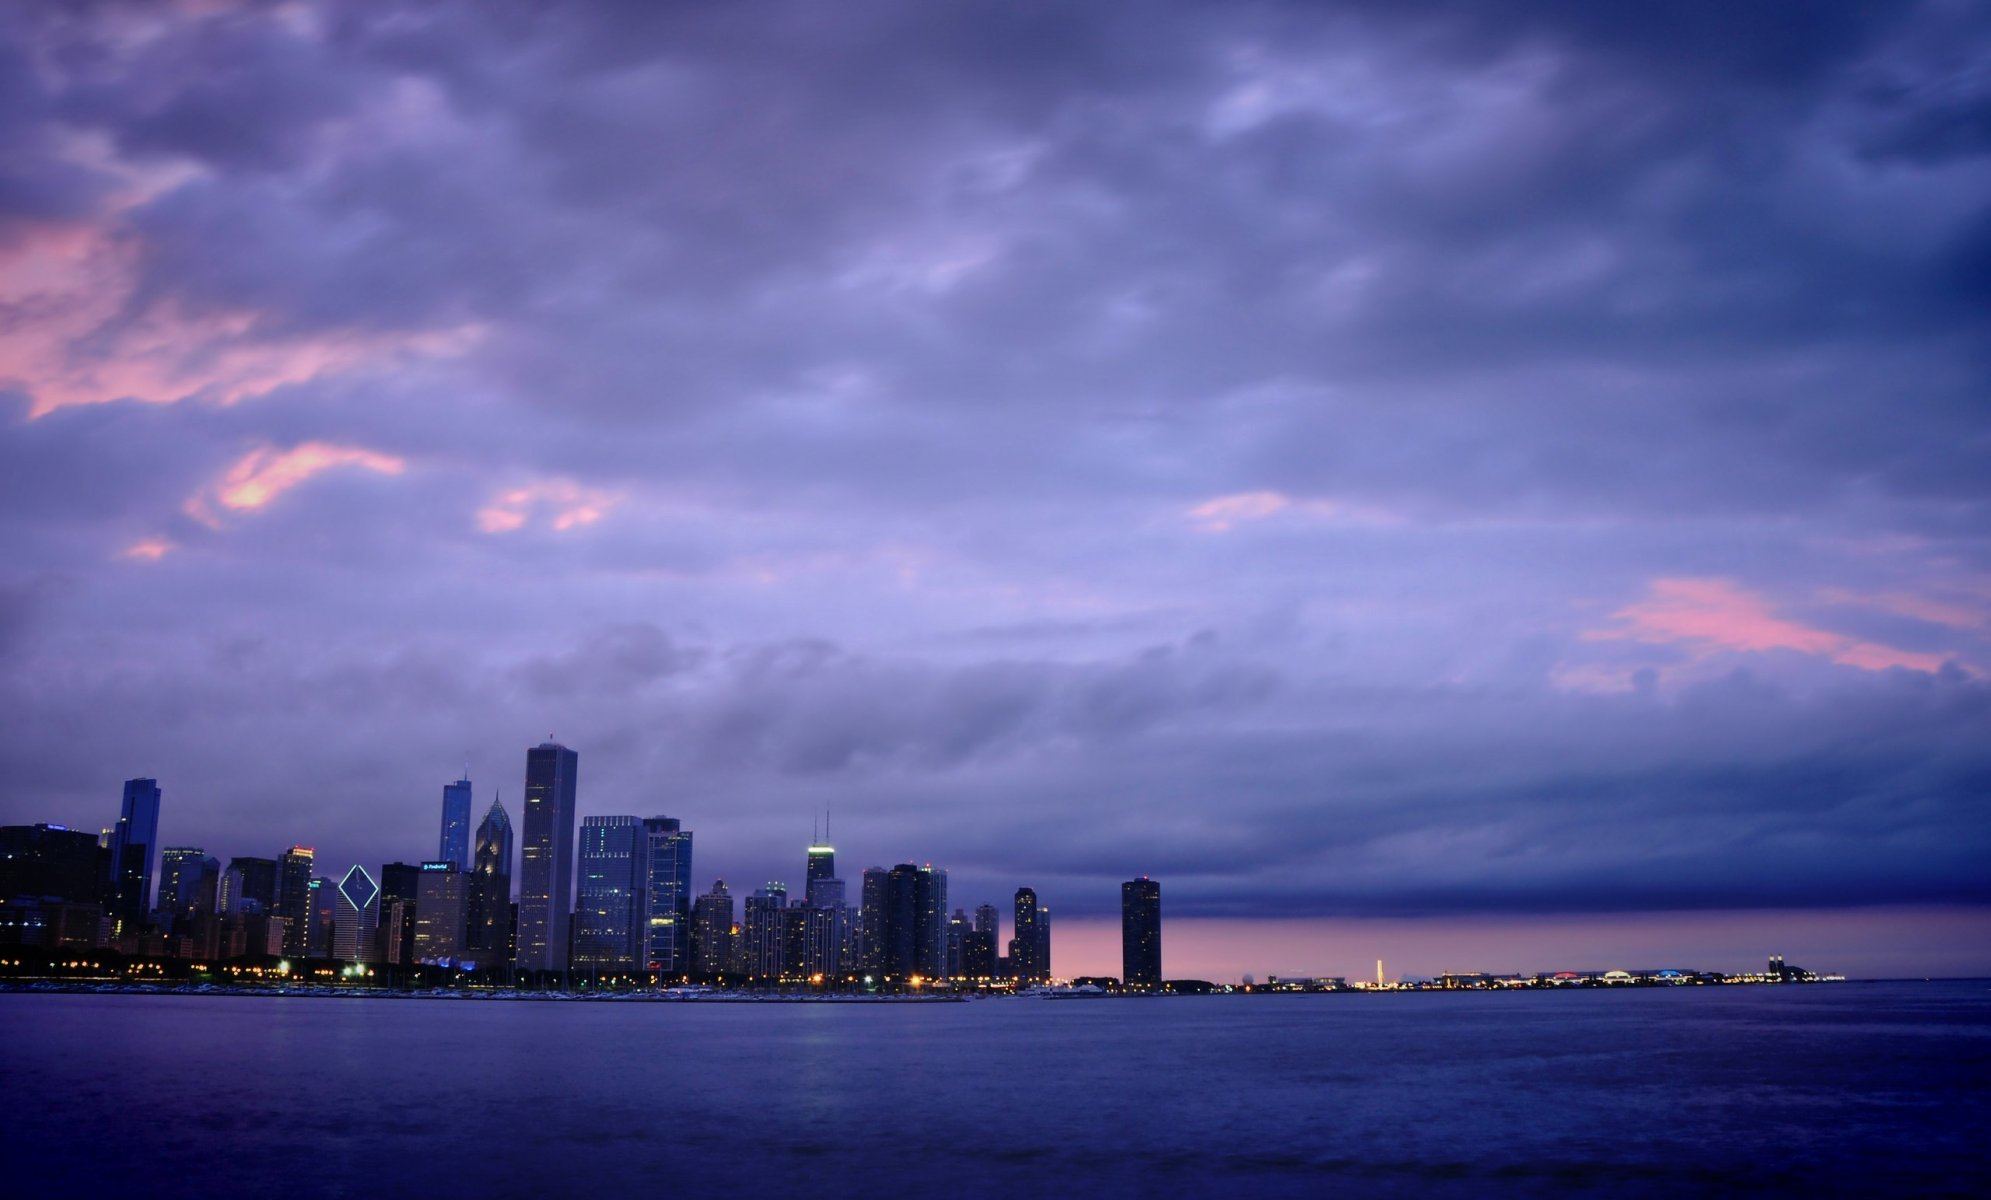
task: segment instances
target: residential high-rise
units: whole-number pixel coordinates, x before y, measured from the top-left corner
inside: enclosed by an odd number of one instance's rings
[[[771,884],[746,898],[742,934],[741,956],[744,972],[751,977],[763,979],[778,979],[782,973],[784,944],[783,913],[786,907],[786,888]]]
[[[461,865],[471,863],[472,783],[467,777],[444,786],[441,814],[439,845],[436,861],[454,861]]]
[[[362,866],[354,864],[336,887],[336,914],[334,920],[333,956],[348,963],[378,961],[375,950],[375,937],[381,892],[378,884]]]
[[[994,935],[978,929],[967,933],[963,939],[963,975],[968,979],[982,981],[993,979],[996,973],[997,955]]]
[[[154,778],[133,778],[124,783],[120,815],[112,835],[106,913],[113,921],[113,930],[120,934],[135,934],[143,928],[153,891],[153,859],[156,850],[161,791]]]
[[[928,864],[919,869],[915,877],[915,973],[928,979],[944,978],[946,974],[947,926],[947,873]]]
[[[574,971],[587,973],[628,972],[638,969],[642,947],[641,922],[643,915],[643,867],[648,845],[642,820],[633,816],[590,816],[581,821],[578,862],[579,883],[572,962]]]
[[[285,953],[297,956],[317,953],[307,945],[308,932],[313,924],[314,912],[311,904],[310,889],[314,878],[315,852],[313,848],[293,845],[278,857],[274,903],[274,913],[288,922],[285,937]],[[322,952],[330,952],[328,944]]]
[[[278,871],[278,861],[269,858],[237,856],[231,859],[221,878],[217,907],[223,915],[236,916],[256,914],[271,915],[275,911]]]
[[[1161,954],[1161,911],[1159,882],[1144,876],[1122,884],[1123,980],[1129,989],[1151,989],[1159,987],[1162,981]]]
[[[887,980],[906,980],[919,971],[917,928],[919,866],[913,863],[904,863],[893,866],[886,882],[880,933],[880,976]]]
[[[426,861],[421,864],[415,908],[413,951],[410,961],[451,966],[462,956],[466,930],[467,876],[455,861]]]
[[[499,799],[495,801],[477,829],[474,858],[466,885],[465,959],[484,971],[511,961],[511,883],[513,852],[513,832],[509,818]]]
[[[881,867],[871,867],[862,872],[857,944],[857,968],[864,974],[873,978],[884,974],[885,951],[884,932],[890,892],[890,872]]]
[[[528,750],[519,879],[515,961],[519,971],[564,972],[568,969],[570,916],[572,909],[578,762],[577,752],[550,741]]]
[[[201,916],[211,915],[215,910],[220,871],[218,861],[197,847],[168,847],[162,852],[159,890],[155,908],[164,926],[179,934],[187,933],[192,922]]]
[[[659,816],[643,820],[639,870],[643,892],[639,911],[641,937],[639,966],[655,974],[660,981],[687,975],[690,971],[690,933],[693,833],[683,829],[678,819]]]
[[[965,975],[964,960],[965,936],[973,930],[970,921],[963,909],[957,908],[948,920],[946,932],[946,963],[945,972],[948,978],[958,978]]]
[[[991,904],[982,904],[976,908],[974,931],[989,934],[992,946],[1000,947],[1000,924],[999,909]]]
[[[1038,907],[1036,894],[1032,888],[1024,887],[1017,890],[1014,897],[1014,923],[1010,951],[1013,974],[1019,983],[1040,982],[1046,975],[1038,959],[1041,947],[1038,929]]]
[[[693,907],[692,926],[692,969],[700,978],[711,979],[716,978],[730,971],[733,954],[732,933],[734,918],[733,900],[723,880],[716,880],[712,890],[698,898]]]
[[[1051,910],[1046,906],[1040,905],[1037,912],[1037,947],[1035,962],[1042,978],[1047,980],[1053,977],[1054,973],[1051,949]]]
[[[782,941],[781,974],[785,979],[802,980],[834,977],[838,969],[837,910],[804,904],[788,908],[781,913]]]

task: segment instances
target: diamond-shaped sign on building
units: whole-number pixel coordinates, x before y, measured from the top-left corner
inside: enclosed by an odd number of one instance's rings
[[[354,910],[365,911],[379,893],[379,887],[368,873],[360,865],[353,865],[341,882],[338,890],[347,902]]]

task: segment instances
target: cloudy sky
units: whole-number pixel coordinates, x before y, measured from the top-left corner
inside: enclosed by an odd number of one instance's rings
[[[1117,971],[1117,881],[1145,872],[1163,880],[1171,974],[1404,969],[1754,964],[1764,952],[1857,972],[1991,971],[1991,21],[1972,3],[1682,5],[1480,4],[239,4],[0,5],[0,771],[0,820],[109,824],[122,778],[153,774],[166,791],[161,837],[227,857],[313,843],[331,868],[432,855],[441,785],[463,769],[517,814],[525,748],[551,734],[581,752],[581,813],[674,814],[697,832],[699,881],[797,878],[813,815],[829,808],[843,868],[932,860],[967,907],[1030,883],[1058,915],[1061,971]]]

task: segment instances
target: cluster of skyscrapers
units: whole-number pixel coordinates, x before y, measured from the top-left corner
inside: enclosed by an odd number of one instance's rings
[[[273,957],[440,968],[507,980],[555,977],[596,982],[771,981],[911,987],[942,983],[1041,982],[1052,977],[1051,913],[1026,886],[1013,895],[1012,936],[1004,944],[996,906],[949,910],[947,872],[927,863],[866,868],[853,906],[824,829],[806,851],[803,895],[791,898],[785,882],[769,882],[736,902],[724,881],[693,894],[693,833],[673,817],[613,815],[577,819],[578,753],[551,740],[528,750],[519,837],[500,799],[474,824],[473,788],[468,777],[444,785],[436,858],[320,876],[313,848],[293,845],[275,857],[234,857],[224,866],[201,847],[157,847],[162,790],[152,778],[126,781],[117,824],[99,835],[49,824],[0,827],[0,944],[115,949],[132,954],[217,961]],[[1122,887],[1128,983],[1159,982],[1159,885],[1140,879]]]

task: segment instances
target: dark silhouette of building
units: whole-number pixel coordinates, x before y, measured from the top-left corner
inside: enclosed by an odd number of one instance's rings
[[[329,956],[330,944],[320,947],[311,944],[315,916],[312,888],[314,878],[315,852],[311,847],[293,846],[279,856],[273,912],[286,921],[285,952],[295,956]],[[333,898],[330,892],[322,890],[316,902],[331,904]]]
[[[1161,956],[1161,908],[1159,883],[1145,876],[1122,884],[1123,976],[1128,989],[1151,989],[1160,987],[1162,979]]]
[[[962,973],[966,978],[977,981],[985,981],[995,978],[997,966],[996,942],[993,934],[979,930],[973,930],[963,936]]]
[[[509,817],[497,797],[477,829],[473,861],[466,885],[466,919],[464,960],[487,971],[512,962],[511,932],[512,924],[511,879],[513,855],[513,832]]]
[[[1032,888],[1024,887],[1017,890],[1014,897],[1014,923],[1010,951],[1013,974],[1019,983],[1037,982],[1045,978],[1046,973],[1040,961],[1042,943],[1039,927],[1039,911],[1036,894]]]
[[[0,900],[23,897],[81,903],[97,903],[102,892],[98,884],[98,836],[58,825],[41,824],[0,827]]]
[[[522,971],[565,973],[568,967],[574,870],[578,752],[550,741],[528,750],[519,878],[516,965]]]
[[[101,923],[105,866],[95,834],[44,824],[0,827],[0,945],[96,947]]]
[[[423,868],[414,864],[396,862],[383,865],[379,884],[380,890],[377,931],[378,947],[375,961],[393,964],[406,964],[415,962],[415,940]]]
[[[238,856],[231,859],[222,875],[218,897],[218,910],[222,915],[237,916],[253,913],[267,916],[275,914],[278,871],[278,862],[271,858]]]
[[[178,934],[187,934],[198,919],[214,914],[220,873],[218,861],[197,847],[168,847],[162,852],[159,891],[155,909],[159,924]]]

